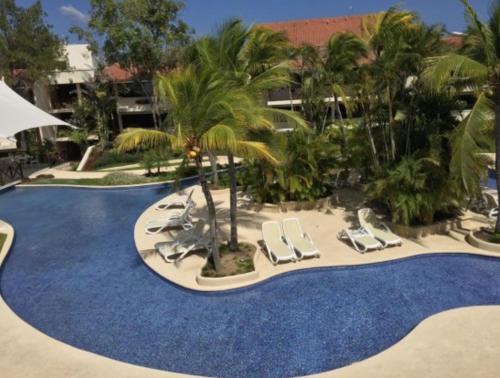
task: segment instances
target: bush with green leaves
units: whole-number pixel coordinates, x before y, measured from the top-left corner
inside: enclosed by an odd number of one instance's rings
[[[128,185],[139,184],[144,183],[144,177],[138,175],[122,172],[114,172],[105,176],[102,180],[102,185]]]
[[[144,152],[141,164],[144,169],[147,170],[147,175],[153,175],[153,169],[157,170],[156,171],[156,175],[160,175],[162,166],[166,165],[168,161],[171,157],[170,151],[166,149],[164,150],[151,150]]]
[[[310,201],[324,197],[328,194],[327,177],[332,168],[337,166],[339,154],[339,146],[333,143],[328,134],[315,134],[306,130],[297,130],[288,134],[278,134],[274,136],[271,145],[275,154],[278,158],[280,163],[276,165],[261,161],[249,160],[245,162],[246,167],[239,175],[240,182],[258,203],[276,203],[288,201]]]
[[[394,223],[405,225],[424,225],[432,223],[439,218],[456,214],[460,206],[461,194],[456,190],[458,186],[452,180],[448,172],[435,160],[428,158],[419,158],[403,158],[393,169],[383,169],[378,174],[378,178],[366,185],[365,190],[368,198],[386,206]]]
[[[129,153],[124,153],[118,152],[114,150],[108,150],[110,151],[105,151],[95,165],[95,169],[102,169],[122,165],[131,164],[135,164],[140,163],[143,158],[143,153],[139,152]]]

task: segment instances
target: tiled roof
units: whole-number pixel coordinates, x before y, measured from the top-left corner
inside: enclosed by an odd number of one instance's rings
[[[116,63],[110,66],[109,66],[104,69],[104,73],[110,80],[114,82],[118,82],[129,81],[133,79],[134,75],[130,70],[123,69],[118,63]]]
[[[324,46],[332,34],[342,32],[351,32],[358,35],[362,35],[362,20],[366,15],[354,15],[352,16],[345,16],[329,18],[311,19],[258,24],[258,26],[265,27],[277,32],[284,32],[290,41],[292,45],[298,47],[304,44],[311,44],[315,46]]]
[[[445,36],[441,39],[445,42],[455,47],[462,47],[464,42],[464,37],[461,35],[447,35],[449,36]]]
[[[343,16],[339,17],[312,19],[296,20],[280,22],[266,23],[258,24],[258,26],[270,29],[277,32],[284,32],[293,46],[298,47],[304,44],[310,44],[314,46],[320,47],[324,46],[333,33],[339,33],[350,32],[362,37],[362,20],[366,17],[374,16],[377,14],[366,14],[364,15]],[[463,36],[454,34],[443,37],[443,41],[455,47],[461,47],[463,43]]]

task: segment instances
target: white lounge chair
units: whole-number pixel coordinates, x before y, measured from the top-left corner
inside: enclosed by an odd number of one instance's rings
[[[160,242],[155,245],[155,248],[164,259],[166,262],[173,263],[177,262],[185,258],[189,253],[204,249],[208,249],[208,244],[204,235],[205,235],[206,222],[203,220],[199,220],[191,230],[182,231],[177,234],[174,240],[165,242]]]
[[[283,235],[281,227],[279,223],[275,221],[270,221],[262,223],[262,231],[263,239],[270,261],[275,265],[283,261],[290,261],[297,262],[297,256],[293,249],[286,243]]]
[[[283,220],[283,232],[288,244],[294,249],[300,259],[307,257],[320,257],[320,253],[318,249],[314,244],[311,238],[308,234],[303,232],[300,222],[297,218],[290,218]]]
[[[180,261],[185,258],[188,254],[205,249],[208,249],[207,243],[203,239],[198,241],[186,241],[169,245],[165,245],[158,249],[158,251],[163,257],[166,262],[171,263],[176,263]]]
[[[185,230],[190,230],[193,226],[190,214],[191,206],[187,206],[182,212],[171,213],[168,217],[160,219],[153,219],[149,221],[146,225],[145,230],[146,234],[151,235],[158,234],[162,232],[167,229],[181,227]]]
[[[187,208],[185,207],[190,206],[194,207],[194,202],[192,201],[192,197],[194,190],[194,189],[187,195],[180,196],[168,202],[162,202],[156,205],[155,209],[160,211],[167,210],[173,207]]]
[[[371,236],[375,238],[381,242],[384,248],[390,246],[400,246],[402,242],[401,238],[393,233],[385,223],[379,221],[372,210],[368,208],[358,210],[358,219],[361,227],[365,229]]]
[[[339,240],[346,239],[350,240],[355,249],[360,253],[364,253],[370,250],[379,250],[383,249],[382,243],[370,235],[363,227],[359,229],[345,229],[340,232],[337,236]]]
[[[496,219],[498,215],[498,209],[499,209],[497,197],[496,193],[494,193],[491,189],[487,189],[482,191],[482,199],[484,203],[484,209],[487,214],[488,218],[492,220]]]

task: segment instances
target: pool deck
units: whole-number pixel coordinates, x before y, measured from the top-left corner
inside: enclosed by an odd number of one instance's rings
[[[484,306],[454,309],[437,314],[426,319],[402,340],[380,354],[343,368],[314,376],[319,377],[479,377],[498,377],[500,370],[500,306]],[[345,227],[350,226],[353,219],[353,210],[359,205],[354,198],[346,208],[334,207],[330,213],[313,211],[283,213],[256,213],[244,210],[240,211],[240,227],[241,239],[255,243],[260,237],[260,224],[265,220],[297,216],[301,221],[305,231],[309,232],[322,252],[321,258],[274,266],[260,250],[257,264],[261,280],[287,271],[322,266],[362,264],[433,252],[466,252],[493,255],[469,246],[459,234],[452,236],[430,236],[418,241],[404,240],[403,246],[363,255],[336,239],[336,233]],[[172,377],[188,376],[140,367],[117,361],[78,349],[58,341],[40,332],[19,318],[0,298],[0,343],[2,350],[0,357],[0,376],[11,377]],[[142,237],[136,238],[149,217],[158,217],[162,213],[150,208],[138,220],[135,232],[137,245],[150,249],[139,250],[148,265],[167,278],[183,286],[196,288],[196,275],[204,261],[200,256],[193,255],[177,266],[165,263],[159,256],[151,252],[151,245],[160,240],[167,240],[172,234],[146,237],[142,231]],[[214,195],[224,236],[228,230],[223,224],[227,216],[227,191],[216,191]],[[14,237],[14,230],[8,225],[0,221],[0,232],[8,235],[6,243],[0,253],[0,266],[6,257]],[[481,217],[467,213],[464,218],[464,227],[477,225],[484,221]],[[199,204],[194,214],[199,217],[205,216],[201,206],[205,203],[198,187],[195,193],[195,201]]]
[[[311,236],[321,253],[321,257],[305,259],[296,263],[281,263],[275,266],[270,261],[266,253],[259,246],[255,260],[258,277],[249,281],[224,284],[217,287],[202,286],[197,282],[196,277],[206,262],[203,254],[193,254],[177,264],[167,264],[155,250],[154,245],[158,242],[173,240],[177,231],[169,231],[156,235],[146,235],[144,231],[147,220],[156,218],[167,217],[169,212],[180,210],[157,211],[154,204],[142,214],[136,224],[134,234],[137,249],[144,262],[157,273],[180,286],[194,290],[207,291],[232,289],[257,283],[280,274],[295,270],[322,267],[366,264],[386,261],[423,254],[442,252],[464,252],[496,256],[500,255],[475,248],[466,242],[462,234],[455,232],[449,235],[433,235],[417,240],[403,239],[403,246],[387,248],[381,251],[370,252],[363,254],[356,252],[351,245],[337,239],[337,233],[343,229],[356,226],[356,210],[364,205],[362,196],[354,191],[346,190],[336,193],[335,203],[342,204],[346,207],[334,206],[326,210],[317,210],[281,213],[266,211],[256,212],[244,209],[247,201],[244,197],[239,199],[238,226],[240,239],[257,245],[261,238],[261,224],[265,221],[275,220],[280,221],[286,218],[295,217],[299,219],[305,232]],[[218,222],[222,241],[226,241],[229,234],[229,194],[228,189],[213,191],[213,195],[217,208]],[[463,231],[488,224],[487,217],[467,211],[462,217]],[[194,218],[207,218],[204,208],[205,201],[200,187],[196,185],[193,198],[197,205],[192,212]],[[174,194],[158,202],[173,200],[178,194]]]

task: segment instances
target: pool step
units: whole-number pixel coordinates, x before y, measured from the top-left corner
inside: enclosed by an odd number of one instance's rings
[[[464,238],[469,234],[469,230],[455,228],[449,230],[448,235],[449,236],[454,239],[458,241],[464,241]]]

